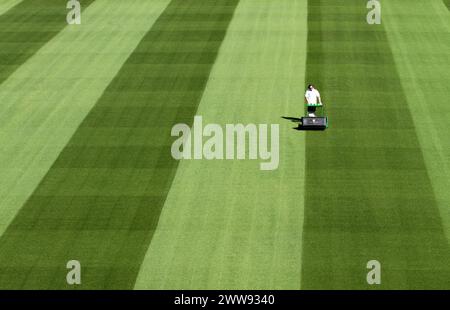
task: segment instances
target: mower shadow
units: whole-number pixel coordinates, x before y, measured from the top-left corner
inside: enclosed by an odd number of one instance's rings
[[[300,123],[301,122],[301,118],[294,117],[290,117],[282,116],[283,119],[290,120],[293,122],[295,122]]]
[[[282,116],[281,118],[288,120],[289,120],[294,123],[298,123],[298,126],[296,127],[291,128],[298,131],[300,131],[307,130],[302,127],[301,118],[296,117],[292,117]]]
[[[289,120],[294,123],[298,123],[298,125],[297,127],[293,127],[292,129],[298,131],[322,131],[326,129],[312,128],[311,127],[307,128],[303,127],[301,120],[301,118],[296,117],[292,117],[282,116],[281,118],[288,120]]]

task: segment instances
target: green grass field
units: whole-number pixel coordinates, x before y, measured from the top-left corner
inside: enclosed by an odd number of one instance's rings
[[[444,0],[410,0],[382,1],[382,24],[368,25],[365,0],[82,0],[82,25],[66,25],[66,0],[4,0],[0,6],[0,289],[450,289],[450,107],[447,100],[450,93],[450,1]],[[280,162],[277,170],[261,171],[257,160],[176,160],[171,157],[172,127],[178,123],[192,124],[195,115],[202,115],[204,124],[279,124]],[[308,82],[317,86],[327,107],[331,127],[319,132],[293,130],[297,124],[285,118],[297,118],[303,113],[303,97]],[[67,261],[80,260],[82,284],[73,286],[66,283]],[[366,279],[370,259],[381,262],[381,285],[369,285]]]
[[[443,0],[447,7],[450,9],[450,1],[448,0]]]

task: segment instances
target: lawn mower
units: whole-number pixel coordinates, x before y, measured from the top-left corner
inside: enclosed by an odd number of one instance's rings
[[[299,129],[306,130],[325,130],[328,126],[328,118],[325,109],[325,105],[321,103],[314,103],[316,104],[307,103],[305,106],[305,116],[301,118],[301,122],[299,125]]]

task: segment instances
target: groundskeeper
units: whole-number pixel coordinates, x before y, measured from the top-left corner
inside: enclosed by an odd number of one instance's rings
[[[314,88],[314,86],[310,84],[307,89],[305,95],[305,103],[308,104],[322,104],[321,98],[320,94],[318,90]],[[315,107],[310,108],[312,109],[308,108],[308,114],[310,117],[314,117],[315,115]]]

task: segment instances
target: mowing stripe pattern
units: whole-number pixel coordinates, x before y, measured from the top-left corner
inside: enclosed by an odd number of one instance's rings
[[[13,7],[22,1],[23,0],[2,0],[2,2],[0,4],[0,15],[4,14],[6,12]]]
[[[447,67],[450,62],[450,32],[449,11],[442,9],[442,0],[432,0],[425,2],[418,0],[414,1],[405,0],[385,3],[383,7],[392,17],[384,20],[384,26],[386,30],[401,81],[414,121],[419,140],[424,156],[426,165],[438,204],[447,238],[450,241],[450,141],[449,137],[450,127],[448,120],[450,116],[450,106],[448,102],[448,95],[450,91],[450,72]],[[421,25],[420,32],[416,25]],[[429,96],[430,92],[434,96]]]
[[[137,46],[170,2],[170,0],[135,0],[127,2],[120,0],[97,0],[83,14],[83,26],[70,26],[63,29],[60,33],[47,43],[0,85],[0,176],[0,234],[1,236],[44,177],[74,133]]]
[[[319,1],[309,1],[307,82],[316,83],[327,105],[332,128],[325,132],[308,133],[306,143],[306,190],[303,246],[302,289],[365,289],[372,288],[393,289],[448,288],[450,276],[450,251],[445,237],[439,212],[416,134],[414,124],[400,82],[385,31],[382,25],[368,25],[365,20],[367,11],[359,0],[323,0]],[[369,286],[366,281],[367,263],[371,260],[378,260],[382,267],[382,281],[380,286]]]
[[[178,168],[150,246],[142,265],[135,288],[142,289],[300,289],[300,284],[304,191],[304,134],[292,129],[296,125],[280,116],[297,116],[301,108],[306,60],[307,20],[307,0],[240,0],[224,40],[196,114],[203,116],[203,124],[280,124],[279,140],[280,162],[277,170],[259,171],[259,162],[254,160],[193,160],[182,161]]]
[[[6,79],[20,66],[45,44],[49,41],[67,25],[66,16],[68,12],[66,6],[67,2],[58,0],[25,0],[13,7],[4,14],[0,16],[0,84]],[[81,8],[85,10],[94,0],[80,0]]]
[[[450,10],[450,0],[443,0],[445,5],[446,5],[449,10]]]
[[[180,122],[191,123],[201,97],[212,66],[238,1],[234,0],[197,1],[193,0],[173,0],[141,42],[88,115],[39,186],[0,239],[0,288],[69,288],[65,278],[67,261],[75,259],[80,261],[83,269],[82,289],[132,288],[140,265],[158,221],[160,212],[177,166],[170,154],[171,137],[170,132],[173,125]]]

